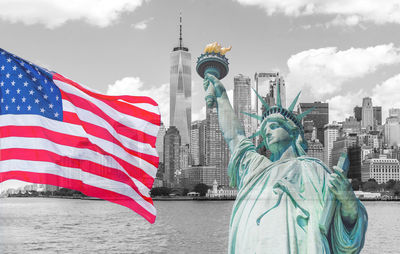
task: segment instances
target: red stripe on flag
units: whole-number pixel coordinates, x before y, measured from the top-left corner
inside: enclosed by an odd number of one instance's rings
[[[154,223],[156,216],[152,214],[144,208],[133,199],[127,196],[107,190],[99,188],[86,184],[81,181],[73,179],[66,178],[56,175],[50,174],[21,171],[14,171],[4,172],[0,173],[0,182],[12,179],[30,182],[40,184],[47,184],[61,187],[75,190],[79,191],[88,196],[94,197],[106,200],[129,208],[142,216],[151,223]]]
[[[99,100],[101,101],[113,108],[114,110],[124,114],[129,115],[133,117],[139,118],[144,120],[155,125],[160,125],[160,115],[155,113],[153,113],[135,106],[124,102],[118,101],[112,101],[112,102],[105,100]],[[81,99],[80,100],[80,105],[90,104],[94,104],[94,103],[86,99],[74,94],[61,90],[63,92],[69,94],[67,95],[72,95],[76,96]],[[73,97],[72,100],[75,101],[75,97]]]
[[[70,158],[66,156],[60,156],[59,154],[45,150],[32,149],[14,148],[9,149],[2,149],[0,152],[0,161],[3,161],[13,159],[25,160],[38,161],[50,162],[60,166],[72,168],[78,168],[85,172],[103,177],[109,179],[127,184],[133,189],[145,200],[151,204],[153,203],[151,198],[143,195],[133,181],[124,173],[114,168],[109,167],[95,163],[91,161]]]
[[[99,94],[91,91],[83,87],[77,83],[57,73],[53,73],[53,79],[58,80],[71,85],[88,94],[94,97],[98,98],[102,100],[114,101],[121,100],[121,99],[126,101],[130,103],[146,103],[150,104],[154,106],[158,106],[158,105],[154,100],[149,97],[141,96],[129,96],[125,95],[119,96],[114,96]]]
[[[76,113],[68,112],[64,112],[64,122],[83,126],[87,133],[96,137],[109,141],[118,145],[133,156],[139,157],[144,160],[151,164],[157,168],[159,164],[159,157],[139,152],[135,150],[130,149],[124,146],[121,142],[111,135],[107,129],[90,123],[80,119]]]
[[[42,138],[48,140],[57,144],[64,145],[72,147],[81,148],[86,148],[99,153],[99,154],[111,156],[114,159],[125,169],[130,176],[136,179],[141,182],[147,187],[151,190],[154,180],[155,179],[140,168],[135,166],[116,156],[105,151],[98,146],[92,143],[86,138],[61,133],[46,129],[46,128],[35,126],[4,126],[0,128],[0,133],[2,138],[9,137],[23,137]]]
[[[156,125],[160,126],[161,120],[160,115],[145,110],[130,104],[125,103],[120,101],[112,101],[112,102],[104,100],[103,102],[104,102],[109,105],[109,106],[122,113],[133,116],[134,117],[140,118],[153,124]]]
[[[155,147],[156,137],[148,134],[136,129],[127,126],[113,119],[106,114],[99,108],[93,103],[73,94],[71,94],[61,90],[62,98],[70,102],[75,106],[89,111],[97,115],[102,118],[112,126],[115,130],[118,133],[134,140],[145,143],[149,143],[153,147]]]

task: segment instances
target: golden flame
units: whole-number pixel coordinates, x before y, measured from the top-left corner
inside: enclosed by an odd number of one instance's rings
[[[205,47],[204,53],[220,53],[221,55],[225,55],[226,53],[227,52],[231,50],[232,46],[231,46],[228,48],[221,48],[221,45],[220,45],[216,42],[209,44]]]

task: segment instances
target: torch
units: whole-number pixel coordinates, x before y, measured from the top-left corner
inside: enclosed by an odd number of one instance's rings
[[[232,47],[226,48],[222,48],[218,43],[214,42],[215,43],[208,44],[205,49],[203,54],[198,57],[197,62],[196,70],[199,75],[204,79],[206,74],[211,74],[220,80],[224,78],[227,74],[229,70],[229,64],[228,60],[225,56],[226,52],[231,50]],[[211,107],[214,103],[215,99],[214,95],[214,86],[210,85],[207,90],[205,99],[208,106]]]

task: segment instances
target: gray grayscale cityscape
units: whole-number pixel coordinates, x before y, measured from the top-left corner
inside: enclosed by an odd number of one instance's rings
[[[387,118],[382,120],[382,107],[374,104],[370,97],[360,98],[359,105],[354,107],[354,114],[339,121],[329,121],[329,103],[319,101],[298,103],[297,115],[314,107],[313,112],[302,119],[308,146],[307,156],[319,159],[331,168],[337,164],[341,153],[345,152],[349,155],[350,165],[348,176],[357,195],[362,198],[382,199],[400,199],[400,148],[400,108],[389,108]],[[171,189],[173,195],[185,195],[190,191],[191,196],[200,194],[193,189],[199,184],[204,184],[211,187],[206,196],[214,198],[234,198],[235,190],[229,187],[229,180],[227,174],[227,169],[230,156],[228,147],[219,128],[216,105],[206,107],[206,119],[191,122],[191,68],[192,59],[189,49],[182,44],[182,22],[180,28],[179,45],[170,52],[170,125],[167,130],[162,124],[157,139],[157,150],[160,157],[160,165],[154,188],[166,187]],[[254,79],[242,74],[234,75],[233,104],[234,110],[245,130],[246,135],[250,136],[258,130],[260,122],[242,112],[263,115],[264,108],[259,103],[253,89],[264,98],[268,105],[273,106],[277,103],[277,90],[280,89],[282,107],[286,107],[286,86],[284,77],[278,72],[267,70],[263,72],[254,72]],[[261,142],[261,137],[253,138],[253,142],[257,145]],[[267,156],[266,151],[259,151]]]
[[[57,4],[47,0],[34,4],[24,0],[18,4],[0,1],[0,27],[3,31],[1,47],[49,69],[56,69],[87,85],[92,89],[108,95],[142,95],[152,97],[160,106],[161,122],[155,145],[160,161],[150,193],[158,217],[153,225],[125,207],[87,196],[80,192],[56,186],[12,180],[0,181],[0,253],[228,253],[230,217],[239,190],[231,185],[227,170],[231,154],[220,127],[217,105],[206,104],[202,78],[196,73],[196,62],[208,43],[218,42],[233,49],[226,54],[229,59],[229,74],[222,80],[235,113],[247,136],[253,141],[258,153],[270,158],[271,152],[264,147],[262,137],[254,134],[259,131],[261,122],[250,115],[264,115],[267,109],[260,101],[257,94],[271,107],[279,105],[286,109],[300,90],[301,96],[293,111],[296,116],[312,109],[301,121],[307,146],[306,156],[318,159],[331,168],[337,165],[343,153],[347,153],[349,161],[348,177],[355,196],[363,203],[368,214],[368,228],[362,253],[398,253],[400,249],[396,244],[400,236],[400,64],[400,36],[397,32],[400,25],[400,5],[394,0],[378,4],[372,0],[362,3],[355,1],[330,0],[325,3],[310,0],[292,3],[272,1],[228,0],[219,1],[183,0],[123,0],[116,3],[91,0],[86,3],[73,0],[76,8],[63,1]],[[101,3],[105,9],[93,11]],[[27,12],[19,11],[26,5]]]
[[[192,89],[192,58],[189,48],[183,45],[182,18],[180,16],[178,44],[170,51],[170,125],[167,129],[162,122],[157,138],[156,147],[159,157],[159,166],[153,188],[153,194],[187,196],[205,196],[211,198],[234,199],[237,191],[230,187],[227,169],[230,156],[228,147],[219,128],[216,105],[206,107],[206,119],[191,121]],[[349,155],[350,165],[348,176],[357,195],[363,199],[400,199],[400,108],[389,108],[387,118],[382,120],[382,106],[374,105],[371,97],[364,97],[359,100],[360,106],[355,106],[353,115],[338,121],[329,121],[329,103],[320,101],[299,103],[297,107],[297,115],[314,107],[314,111],[302,119],[308,146],[307,156],[319,159],[330,167],[337,164],[341,153],[345,152]],[[260,122],[242,112],[262,115],[264,109],[252,89],[262,96],[269,106],[276,105],[278,85],[281,93],[282,106],[286,107],[286,85],[284,77],[278,72],[267,70],[263,72],[255,72],[253,79],[243,74],[234,75],[233,99],[232,103],[235,113],[245,129],[245,135],[250,136],[258,130]],[[55,191],[60,188],[53,186],[32,184],[16,189],[11,188],[3,191],[2,195],[15,194],[28,191]],[[262,142],[261,137],[253,137],[253,143],[258,145]],[[260,149],[260,153],[268,157],[267,151]]]

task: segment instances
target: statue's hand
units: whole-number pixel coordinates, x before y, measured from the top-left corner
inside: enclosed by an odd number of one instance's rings
[[[351,190],[351,185],[347,177],[343,174],[343,170],[336,166],[333,167],[334,172],[330,174],[329,181],[328,183],[329,189],[341,203],[346,203],[347,201],[348,200],[352,198],[352,193],[354,196],[352,189]]]
[[[225,89],[222,83],[214,76],[210,74],[206,74],[204,80],[203,85],[206,92],[205,101],[206,99],[206,104],[210,107],[213,105],[217,98],[221,97],[222,95],[225,91]]]
[[[208,74],[205,75],[203,86],[204,85],[204,90],[209,91],[210,89],[210,84],[212,85],[213,91],[213,95],[217,98],[221,97],[225,92],[226,91],[224,86],[219,79],[217,79],[214,75]]]
[[[338,201],[342,204],[341,209],[342,218],[344,218],[347,223],[351,225],[355,222],[357,215],[357,200],[351,186],[349,179],[343,174],[343,170],[337,166],[333,166],[334,171],[329,177],[328,186],[330,191],[334,194]]]

